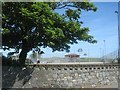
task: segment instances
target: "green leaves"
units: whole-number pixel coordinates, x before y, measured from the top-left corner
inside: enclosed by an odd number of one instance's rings
[[[32,50],[32,48],[41,47],[41,46],[46,47],[50,47],[54,50],[53,51],[59,50],[57,51],[62,51],[64,50],[69,51],[70,46],[68,45],[70,44],[77,43],[78,40],[86,41],[90,43],[94,43],[96,42],[93,37],[94,36],[89,35],[89,28],[81,28],[80,17],[83,10],[90,11],[88,10],[95,11],[96,11],[96,8],[93,3],[87,2],[55,2],[57,3],[49,2],[8,2],[10,3],[4,2],[2,7],[3,9],[2,15],[2,19],[3,33],[2,31],[3,39],[3,46],[7,46],[10,48],[16,48],[17,52],[20,49],[22,49],[27,46],[27,50],[26,51]],[[63,9],[65,10],[64,15],[60,15],[60,14],[53,11],[57,9]]]
[[[78,20],[76,19],[80,18],[80,16],[81,12],[77,10],[68,9],[66,12],[66,14],[70,20],[74,19],[72,20]]]
[[[3,34],[6,33],[10,33],[10,30],[6,28],[5,29],[4,28],[2,32]]]

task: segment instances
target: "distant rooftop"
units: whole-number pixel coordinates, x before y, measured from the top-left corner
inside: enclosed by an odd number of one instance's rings
[[[65,56],[65,57],[74,58],[81,56],[77,54],[68,54],[66,55]]]

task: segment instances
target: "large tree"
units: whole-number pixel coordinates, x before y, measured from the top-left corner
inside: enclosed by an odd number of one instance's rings
[[[95,40],[94,40],[93,36],[89,35],[89,28],[85,27],[81,28],[82,20],[81,22],[80,18],[82,11],[96,11],[96,8],[93,3],[87,2],[40,2],[4,2],[2,5],[2,42],[3,40],[2,45],[3,49],[12,48],[13,48],[17,51],[16,52],[20,50],[21,49],[19,60],[22,65],[25,64],[26,57],[28,52],[34,48],[49,47],[54,51],[59,50],[57,51],[62,51],[64,50],[69,51],[70,46],[69,45],[74,43],[78,43],[78,41],[86,41],[90,43],[94,43],[97,41]],[[54,11],[57,9],[62,9],[66,11],[62,14],[62,15]]]

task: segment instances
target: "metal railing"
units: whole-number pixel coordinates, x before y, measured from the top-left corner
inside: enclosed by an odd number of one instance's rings
[[[105,62],[116,62],[118,58],[118,50],[116,50],[112,52],[101,57],[101,59]]]

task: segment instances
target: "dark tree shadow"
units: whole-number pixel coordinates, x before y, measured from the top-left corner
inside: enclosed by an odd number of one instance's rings
[[[33,71],[33,68],[27,67],[25,69],[20,67],[7,66],[3,66],[2,69],[2,88],[12,88],[16,82],[16,80],[20,81],[21,79],[23,81],[22,85],[24,86],[31,78],[33,76],[31,75]],[[20,87],[19,84],[18,87]]]
[[[34,71],[34,67],[30,67],[24,66],[24,67],[19,65],[18,62],[14,62],[12,61],[11,63],[11,60],[5,61],[6,60],[2,60],[2,64],[3,62],[2,67],[2,88],[5,88],[3,89],[8,88],[6,89],[10,88],[9,89],[14,87],[15,82],[16,84],[16,79],[18,81],[22,80],[22,84],[23,86],[30,80],[32,76],[32,72]],[[23,88],[21,86],[17,85],[19,88]]]

